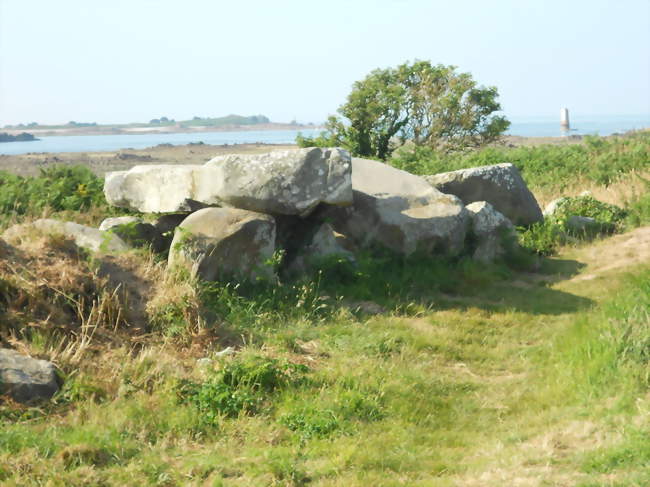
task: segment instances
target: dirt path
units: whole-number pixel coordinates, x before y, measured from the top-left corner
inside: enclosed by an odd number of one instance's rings
[[[579,249],[567,255],[582,263],[586,264],[586,268],[579,274],[569,280],[575,282],[592,280],[614,271],[619,271],[626,268],[631,269],[644,264],[650,264],[650,226],[638,228],[627,233],[607,238],[593,245]]]

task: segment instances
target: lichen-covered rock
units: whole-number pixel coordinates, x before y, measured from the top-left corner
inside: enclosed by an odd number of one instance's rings
[[[158,253],[164,249],[164,244],[162,235],[153,224],[146,222],[141,218],[133,216],[124,216],[104,219],[99,227],[99,231],[111,232],[119,237],[128,244],[136,247],[149,246]]]
[[[259,155],[243,155],[233,154],[216,157],[207,163],[205,167],[215,171],[214,179],[219,185],[213,190],[218,196],[219,204],[271,214],[306,216],[321,203],[344,206],[350,205],[352,201],[350,156],[347,151],[336,148],[305,148],[296,150],[276,151]]]
[[[7,394],[15,400],[22,403],[28,403],[33,401],[51,398],[59,389],[58,379],[54,365],[48,361],[35,359],[9,349],[0,349],[0,394]]]
[[[202,173],[203,165],[146,165],[136,166],[127,171],[108,172],[105,177],[104,193],[108,203],[114,206],[127,208],[145,213],[162,213],[182,211],[194,211],[200,203],[194,201],[195,193],[200,190],[199,185],[210,185],[210,180]]]
[[[424,177],[427,181],[441,192],[459,197],[465,205],[480,201],[489,202],[494,208],[505,216],[513,223],[517,225],[529,225],[543,220],[542,212],[535,198],[528,188],[516,167],[509,163],[471,168],[433,175]]]
[[[160,213],[186,211],[194,211],[206,206],[226,206],[272,214],[305,216],[321,203],[336,205],[349,205],[352,201],[350,177],[350,156],[346,151],[339,149],[308,148],[295,150],[279,151],[256,155],[240,155],[234,154],[216,157],[204,165],[158,165],[136,166],[128,171],[113,172],[106,175],[104,190],[108,202],[113,205],[145,212]]]
[[[62,235],[74,241],[77,246],[96,252],[111,253],[126,251],[129,247],[120,237],[110,232],[101,231],[101,230],[72,222],[67,222],[51,219],[40,219],[29,223],[15,225],[9,228],[3,233],[3,237],[8,240],[13,240],[29,238],[34,234],[47,234]]]
[[[439,192],[420,177],[376,161],[352,158],[352,184],[354,200],[353,206],[348,208],[331,208],[324,211],[323,216],[336,231],[350,238],[361,247],[382,246],[399,253],[407,255],[419,250],[424,252],[454,254],[462,249],[469,218],[463,204],[457,197]]]
[[[169,253],[168,262],[170,268],[184,267],[192,275],[208,281],[225,280],[234,278],[241,280],[253,280],[260,278],[271,280],[275,279],[274,269],[267,262],[274,256],[276,235],[275,222],[272,216],[250,211],[231,208],[206,208],[189,215],[176,229]]]
[[[512,239],[514,245],[516,236],[514,228],[511,222],[502,214],[496,210],[488,202],[482,201],[472,203],[466,206],[472,221],[472,232],[476,240],[476,248],[474,249],[473,258],[480,261],[489,262],[504,254],[505,250],[504,245],[504,239],[508,238]]]

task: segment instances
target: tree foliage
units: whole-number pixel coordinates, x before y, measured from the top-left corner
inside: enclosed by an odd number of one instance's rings
[[[298,145],[338,145],[346,147],[355,155],[386,159],[395,147],[396,143],[410,141],[419,146],[427,146],[438,150],[451,151],[484,145],[495,140],[502,135],[510,124],[504,117],[493,114],[501,109],[496,88],[479,86],[469,73],[458,73],[455,66],[433,65],[427,61],[418,61],[391,68],[374,70],[365,79],[355,82],[345,104],[340,107],[338,116],[330,116],[326,124],[326,131],[316,138],[298,137]]]

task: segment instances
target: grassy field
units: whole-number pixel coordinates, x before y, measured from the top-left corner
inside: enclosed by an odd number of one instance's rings
[[[356,269],[337,261],[326,262],[306,280],[282,282],[280,286],[201,284],[164,271],[164,260],[141,248],[113,257],[94,257],[78,251],[62,238],[43,237],[0,248],[0,338],[13,347],[56,362],[67,380],[53,402],[28,408],[7,400],[0,404],[0,484],[9,485],[394,486],[644,486],[650,484],[650,204],[642,182],[635,197],[615,199],[618,190],[649,168],[639,148],[632,164],[613,162],[611,178],[592,180],[589,171],[574,179],[624,205],[626,217],[614,236],[564,243],[532,273],[520,262],[500,262],[486,267],[467,259],[446,260],[420,257],[362,256]],[[47,214],[94,223],[111,212],[98,196],[101,179],[79,168],[71,173],[42,174],[39,179],[0,178],[1,188],[24,188],[1,202],[6,224]],[[522,170],[534,190],[558,197],[566,188],[561,166],[553,179]],[[521,149],[504,149],[504,156],[516,157]],[[579,163],[557,156],[555,165]],[[541,164],[546,147],[530,165]],[[123,283],[117,292],[110,276]]]

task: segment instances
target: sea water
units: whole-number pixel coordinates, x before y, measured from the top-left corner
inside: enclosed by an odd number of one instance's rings
[[[163,144],[182,145],[201,142],[212,145],[255,143],[276,144],[292,144],[298,133],[308,136],[318,135],[320,129],[306,129],[304,130],[226,131],[212,132],[133,134],[105,135],[57,136],[40,137],[38,141],[0,143],[0,154],[14,155],[27,153],[90,152],[115,151],[125,149],[141,149]],[[508,134],[531,137],[535,136],[546,137],[593,134],[602,136],[650,127],[650,114],[633,116],[607,116],[591,117],[579,116],[571,118],[571,131],[561,131],[558,119],[547,117],[512,117]]]

